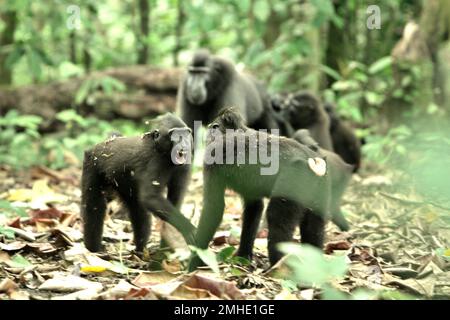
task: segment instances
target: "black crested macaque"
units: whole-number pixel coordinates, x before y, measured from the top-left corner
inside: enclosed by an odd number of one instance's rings
[[[350,165],[344,162],[340,156],[333,152],[320,148],[319,144],[312,137],[307,129],[300,129],[293,134],[293,139],[305,145],[318,153],[326,159],[331,178],[331,188],[332,192],[331,201],[331,220],[343,231],[348,231],[350,227],[341,210],[340,207],[342,196],[350,180],[353,169],[353,165]]]
[[[237,255],[251,258],[253,245],[263,209],[263,198],[278,197],[284,199],[288,204],[292,201],[310,209],[309,215],[314,218],[308,219],[307,226],[300,222],[301,211],[291,215],[285,215],[284,208],[276,211],[269,219],[269,257],[272,264],[280,257],[275,245],[279,239],[286,238],[283,226],[287,221],[300,224],[305,235],[303,240],[322,249],[323,242],[324,225],[330,214],[331,181],[325,162],[318,153],[292,139],[272,135],[247,128],[240,114],[231,108],[223,110],[209,126],[203,173],[204,173],[203,208],[196,235],[196,246],[203,249],[207,248],[209,243],[222,220],[224,209],[224,194],[226,189],[231,189],[240,194],[244,202],[243,223],[240,244]],[[269,155],[278,165],[274,172],[264,172],[263,155]],[[189,270],[194,270],[202,261],[194,254],[189,265]],[[213,162],[206,158],[213,152],[218,161]],[[223,134],[226,129],[234,129],[234,133]],[[259,156],[257,161],[249,161],[255,155]]]
[[[212,55],[206,50],[198,50],[193,57],[182,80],[177,96],[177,108],[182,118],[191,129],[195,130],[194,125],[194,121],[201,121],[205,125],[211,122],[219,113],[223,108],[233,106],[238,108],[239,112],[247,125],[256,129],[278,129],[277,124],[271,113],[270,96],[262,84],[252,76],[237,71],[232,63],[219,57]],[[196,137],[196,131],[193,136]]]
[[[279,128],[281,136],[292,137],[295,131],[287,118],[286,111],[288,106],[287,105],[288,99],[285,98],[284,95],[279,94],[271,95],[271,99],[272,113],[274,118]]]
[[[329,117],[330,121],[330,132],[332,140],[333,146],[334,151],[341,156],[344,161],[350,164],[354,165],[354,172],[358,171],[361,165],[361,142],[356,136],[351,128],[346,125],[337,113],[334,105],[330,103],[325,103],[324,107]]]
[[[102,250],[101,244],[106,205],[106,198],[115,195],[119,197],[129,212],[137,252],[142,254],[148,241],[151,230],[151,213],[172,225],[181,233],[188,244],[194,244],[195,227],[180,213],[179,209],[189,180],[192,151],[192,132],[183,121],[173,114],[166,114],[155,119],[153,129],[139,137],[113,137],[85,152],[83,166],[81,188],[82,192],[81,203],[81,211],[84,227],[84,242],[87,249],[94,252]],[[163,195],[167,187],[167,198]]]
[[[333,151],[332,141],[330,135],[330,121],[319,99],[311,93],[306,91],[301,91],[296,93],[284,95],[281,101],[278,114],[293,128],[284,133],[280,133],[289,137],[297,130],[302,129],[307,129],[310,131],[311,135],[319,144],[322,148]],[[272,101],[272,108],[274,108],[274,100],[276,109],[276,96]]]

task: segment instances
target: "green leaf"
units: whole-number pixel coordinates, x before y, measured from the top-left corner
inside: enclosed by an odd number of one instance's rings
[[[42,60],[38,52],[32,48],[29,48],[26,52],[26,56],[28,65],[34,78],[39,79],[41,75],[42,71],[41,68]]]
[[[347,270],[347,264],[345,261],[345,257],[340,257],[324,256],[321,250],[309,245],[299,245],[291,243],[281,243],[278,246],[281,251],[287,255],[286,264],[291,268],[293,272],[291,276],[291,280],[309,285],[323,285],[336,278],[339,278],[345,275]]]
[[[291,280],[283,279],[281,279],[281,286],[285,289],[286,289],[291,292],[297,290],[297,284]]]
[[[391,66],[392,64],[392,58],[389,56],[388,56],[380,59],[373,63],[369,68],[368,72],[373,75]]]
[[[254,5],[254,14],[258,19],[259,20],[265,22],[268,18],[270,14],[270,6],[267,0],[257,0]]]
[[[76,104],[79,105],[83,103],[85,101],[89,94],[94,83],[93,79],[89,79],[85,81],[84,81],[78,90],[76,94],[75,101]]]
[[[0,234],[2,234],[8,238],[9,239],[15,239],[15,235],[14,231],[7,227],[4,227],[0,226]]]
[[[196,253],[203,262],[212,269],[215,273],[219,274],[220,272],[218,265],[218,260],[217,262],[216,256],[213,252],[207,249],[202,249],[191,246],[189,246],[192,251]]]
[[[129,268],[127,267],[122,263],[118,261],[112,261],[113,268],[112,266],[111,271],[122,274],[127,274],[129,272]]]
[[[418,300],[418,298],[414,296],[409,294],[403,293],[397,290],[392,290],[394,291],[385,291],[381,293],[380,292],[379,298],[385,300]]]
[[[236,249],[232,246],[230,246],[223,249],[217,254],[217,258],[219,262],[224,262],[231,258],[235,250]]]
[[[12,260],[11,267],[16,268],[27,268],[33,266],[28,260],[21,255],[20,254],[16,254],[10,259]]]
[[[233,264],[244,266],[249,266],[251,265],[251,261],[243,257],[237,256],[235,256],[230,258],[230,263]]]
[[[236,2],[239,8],[242,13],[247,13],[250,8],[250,0],[240,0]]]
[[[439,248],[437,249],[436,250],[436,254],[440,256],[449,261],[450,261],[450,248],[445,249],[443,248]]]
[[[338,81],[342,79],[341,75],[338,72],[331,68],[325,65],[320,65],[320,70],[326,74],[326,75],[330,76],[334,79]]]
[[[2,210],[5,211],[8,215],[8,213],[12,213],[21,217],[28,217],[28,216],[25,210],[21,208],[13,206],[11,203],[5,200],[0,200],[0,213]]]
[[[70,109],[59,112],[56,116],[57,119],[67,124],[71,122],[74,122],[83,128],[87,126],[87,122],[83,117],[76,113],[76,111],[72,109]]]
[[[345,294],[342,292],[338,291],[338,290],[327,285],[323,287],[324,288],[322,296],[323,300],[349,300],[349,297]]]
[[[22,58],[25,52],[23,46],[15,46],[11,53],[8,56],[5,62],[5,66],[11,70],[14,65]]]
[[[242,270],[235,268],[231,268],[230,273],[234,276],[241,276],[245,274]]]

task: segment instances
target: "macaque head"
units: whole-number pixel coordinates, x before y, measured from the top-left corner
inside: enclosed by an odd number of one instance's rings
[[[290,122],[295,129],[302,127],[306,123],[310,123],[315,121],[318,115],[319,108],[320,104],[319,100],[312,94],[308,92],[298,92],[298,93],[287,96],[287,101],[289,118]]]
[[[203,105],[207,101],[208,97],[208,89],[210,85],[212,76],[212,63],[210,55],[208,51],[204,50],[200,50],[194,55],[193,60],[189,66],[187,72],[185,83],[185,90],[186,98],[190,104],[195,105]]]
[[[233,107],[229,107],[221,111],[217,117],[208,125],[208,129],[219,130],[224,134],[227,129],[236,130],[240,129],[245,131],[246,127],[244,121],[237,109]]]
[[[177,116],[171,113],[167,113],[151,121],[153,129],[144,135],[144,139],[151,139],[160,153],[170,155],[172,163],[176,165],[190,164],[193,150],[193,143],[192,130]]]

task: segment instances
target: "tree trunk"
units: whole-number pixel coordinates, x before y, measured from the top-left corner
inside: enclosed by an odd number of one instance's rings
[[[76,34],[75,30],[71,30],[69,36],[69,55],[70,61],[74,64],[78,63],[77,62],[76,47]]]
[[[140,27],[140,31],[138,45],[138,64],[148,64],[149,48],[148,43],[149,29],[150,11],[149,4],[149,0],[139,0],[139,9]]]
[[[274,11],[273,5],[273,1],[269,1],[270,9],[270,13],[266,23],[266,28],[263,37],[263,41],[266,48],[271,48],[279,36],[280,34],[280,29],[282,21],[280,21],[280,18],[275,10]]]
[[[327,66],[340,73],[342,69],[341,67],[345,62],[347,58],[348,60],[347,53],[349,48],[347,47],[345,35],[346,30],[337,26],[330,20],[327,35],[326,53],[325,62]],[[338,1],[339,2],[334,2],[335,13],[339,16],[342,11],[343,3]],[[326,77],[326,84],[329,88],[335,82],[334,78],[328,75]]]
[[[92,35],[94,32],[92,25],[93,21],[97,18],[97,9],[93,3],[88,4],[88,14],[90,21],[86,30],[84,45],[83,52],[83,60],[84,68],[87,74],[91,73],[92,67],[92,57],[90,51],[90,49],[92,45]]]
[[[1,16],[2,20],[4,21],[5,27],[0,37],[0,48],[4,48],[13,44],[14,42],[14,35],[17,23],[17,16],[16,11],[5,11]],[[0,85],[4,84],[9,85],[12,81],[12,73],[11,69],[6,66],[6,60],[9,52],[0,51]]]
[[[393,93],[401,89],[401,95],[393,95],[387,102],[384,110],[389,122],[395,124],[402,123],[404,112],[409,110],[424,111],[433,101],[433,65],[426,41],[426,36],[418,24],[410,22],[405,27],[402,39],[398,42],[392,52],[393,63],[394,87],[392,90]],[[409,85],[405,85],[405,79],[410,78]],[[413,69],[419,70],[415,73]]]
[[[182,35],[182,31],[185,19],[185,13],[183,7],[183,0],[178,0],[177,3],[177,21],[175,31],[175,37],[176,41],[175,46],[173,52],[173,63],[175,66],[179,66],[179,62],[178,55],[182,48],[182,44],[181,39]]]
[[[445,38],[445,34],[450,31],[450,2],[443,0],[430,0],[428,1],[424,1],[423,8],[420,20],[420,27],[423,31],[433,64],[434,67],[433,78],[434,95],[435,101],[442,105],[446,103],[445,98],[445,85],[442,81],[441,73],[440,70],[445,67],[441,65],[445,61],[439,61],[438,57],[440,46]]]

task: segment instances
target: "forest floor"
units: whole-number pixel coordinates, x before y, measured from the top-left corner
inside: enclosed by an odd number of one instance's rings
[[[183,272],[184,265],[180,260],[181,250],[175,253],[159,249],[159,231],[161,224],[154,221],[149,251],[149,261],[143,261],[133,253],[132,235],[129,221],[120,211],[117,203],[110,204],[104,230],[105,253],[95,254],[88,252],[82,244],[81,222],[79,217],[80,195],[80,170],[74,167],[58,171],[39,166],[19,173],[0,165],[0,299],[217,299],[291,299],[308,300],[320,298],[321,290],[316,287],[287,288],[282,279],[276,277],[273,269],[267,272],[267,231],[262,227],[255,244],[255,258],[250,266],[220,265],[220,274],[205,268],[190,274]],[[350,232],[340,232],[330,222],[327,227],[325,253],[347,257],[348,271],[344,277],[332,283],[333,287],[344,293],[353,293],[349,297],[391,299],[395,298],[450,299],[450,209],[426,201],[410,187],[402,174],[366,168],[362,173],[355,175],[344,197],[343,209],[352,226]],[[238,244],[242,206],[238,197],[230,191],[227,195],[224,219],[211,247],[216,252]],[[201,173],[197,172],[193,176],[182,210],[196,225],[202,204],[202,184]],[[23,209],[9,208],[9,203]],[[295,240],[300,239],[297,231]]]

